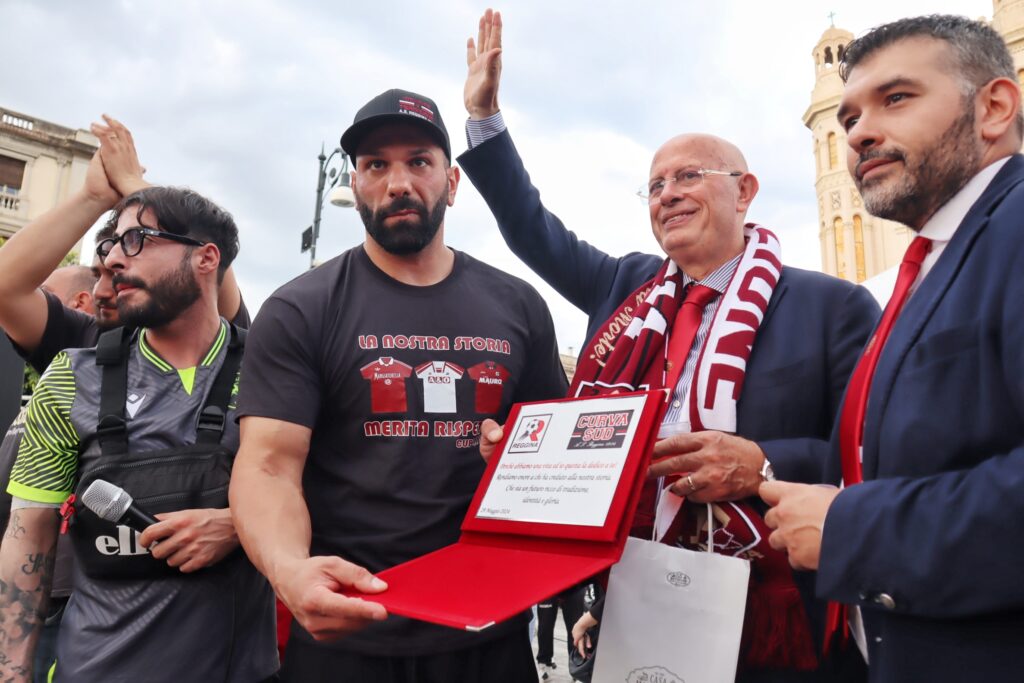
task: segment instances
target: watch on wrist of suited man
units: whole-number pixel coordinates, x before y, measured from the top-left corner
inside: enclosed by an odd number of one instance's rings
[[[772,466],[769,460],[765,456],[764,461],[759,473],[763,481],[775,481],[776,477]]]

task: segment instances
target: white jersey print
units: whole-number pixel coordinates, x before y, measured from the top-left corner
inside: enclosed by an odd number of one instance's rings
[[[456,413],[456,383],[464,374],[463,368],[450,362],[442,361],[430,361],[416,368],[416,376],[423,381],[424,395],[424,412],[431,413]]]

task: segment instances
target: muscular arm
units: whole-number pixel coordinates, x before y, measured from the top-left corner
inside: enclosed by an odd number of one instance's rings
[[[46,613],[52,581],[58,526],[58,518],[53,508],[25,508],[13,510],[0,550],[0,676],[5,681],[31,681],[33,654]]]
[[[308,558],[311,538],[310,518],[303,494],[301,478],[310,442],[311,430],[302,426],[270,418],[246,417],[240,421],[241,443],[233,468],[230,492],[230,505],[239,539],[253,563],[276,587],[282,563]]]
[[[335,639],[388,615],[380,604],[342,596],[337,591],[345,587],[353,587],[364,593],[380,592],[387,586],[363,568],[336,557],[310,557],[311,527],[309,513],[302,491],[302,474],[309,448],[311,433],[309,428],[279,420],[252,416],[241,419],[241,445],[234,464],[229,495],[231,510],[238,535],[252,562],[269,580],[278,595],[300,623],[318,640]]]

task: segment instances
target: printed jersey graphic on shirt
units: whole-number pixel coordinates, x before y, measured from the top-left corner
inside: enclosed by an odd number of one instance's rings
[[[495,413],[499,411],[505,383],[510,376],[508,370],[503,366],[492,361],[485,361],[473,366],[467,370],[470,377],[476,384],[475,409],[477,413]]]
[[[464,369],[456,364],[444,361],[429,361],[416,368],[416,376],[423,381],[424,397],[424,412],[433,413],[456,413],[456,382],[464,375]]]
[[[371,410],[375,413],[404,412],[407,410],[407,399],[405,379],[412,375],[412,367],[391,357],[381,357],[360,369],[363,377],[371,382]]]

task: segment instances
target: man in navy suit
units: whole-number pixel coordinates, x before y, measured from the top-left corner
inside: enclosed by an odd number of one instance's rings
[[[768,513],[772,546],[787,549],[792,566],[817,570],[817,595],[848,605],[852,635],[868,650],[871,681],[1020,681],[1024,651],[1024,362],[1024,162],[1020,154],[1024,124],[1014,63],[999,35],[987,25],[961,17],[931,16],[901,20],[876,29],[848,45],[842,67],[847,86],[837,115],[848,135],[848,165],[871,213],[905,223],[919,233],[905,260],[906,286],[899,285],[851,381],[834,437],[831,479],[847,484],[842,490],[772,482],[761,486],[762,497],[775,507]]]
[[[635,253],[616,258],[581,240],[543,206],[503,123],[497,101],[501,46],[501,16],[488,11],[481,20],[479,40],[468,45],[469,72],[465,89],[470,150],[457,160],[488,204],[510,249],[561,294],[589,315],[588,344],[581,356],[581,366],[591,353],[607,361],[609,351],[594,336],[632,293],[657,274],[668,256],[683,272],[683,284],[700,283],[724,293],[744,249],[744,217],[759,188],[739,149],[727,141],[708,135],[681,135],[666,142],[657,152],[651,165],[648,197],[652,230],[665,253],[659,256]],[[656,457],[675,455],[652,467],[653,476],[682,472],[676,491],[694,502],[739,500],[756,495],[760,482],[773,476],[786,481],[820,482],[831,428],[848,376],[878,314],[877,305],[864,288],[821,274],[784,266],[753,344],[737,408],[736,434],[708,431],[673,436],[658,443]],[[746,681],[842,680],[823,671],[748,670],[739,679]],[[709,304],[687,359],[688,375],[699,354],[720,296]],[[838,667],[854,681],[859,657]],[[813,594],[813,578],[804,577],[806,595]],[[484,440],[495,440],[497,429],[485,429]],[[823,629],[812,622],[812,633],[818,637]],[[701,178],[685,178],[687,169]]]

